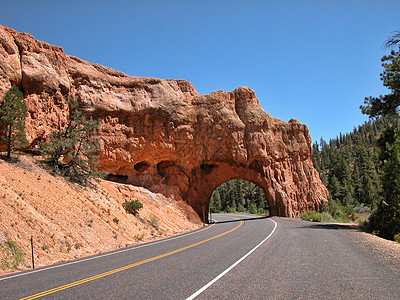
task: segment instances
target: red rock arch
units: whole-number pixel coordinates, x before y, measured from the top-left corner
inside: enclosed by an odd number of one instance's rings
[[[196,178],[201,178],[200,180],[196,179],[190,187],[185,198],[189,200],[188,202],[201,217],[202,206],[205,206],[208,212],[209,203],[214,190],[223,183],[233,179],[240,179],[252,182],[263,189],[270,213],[270,216],[290,216],[289,208],[288,204],[283,197],[277,196],[277,191],[273,186],[273,181],[268,179],[261,173],[256,170],[247,167],[233,166],[225,163],[207,162],[208,163],[203,163],[197,171]]]
[[[263,188],[272,214],[293,217],[309,209],[316,209],[322,201],[326,201],[328,194],[311,162],[311,140],[306,126],[293,119],[287,123],[269,116],[261,107],[253,91],[245,86],[230,92],[217,91],[207,95],[199,95],[188,81],[132,77],[117,71],[64,54],[62,49],[34,39],[31,35],[18,32],[0,25],[0,96],[4,94],[12,84],[16,84],[24,92],[28,115],[26,119],[26,135],[33,149],[39,141],[47,138],[51,132],[66,125],[69,117],[67,101],[70,96],[76,99],[85,113],[101,120],[101,126],[98,133],[101,139],[100,168],[109,172],[117,181],[139,185],[173,198],[187,201],[200,215],[202,206],[207,204],[213,190],[223,182],[235,178],[241,178],[255,183]]]

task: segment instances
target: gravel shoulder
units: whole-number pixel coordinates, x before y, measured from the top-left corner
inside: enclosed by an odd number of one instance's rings
[[[356,227],[355,227],[350,230],[346,231],[350,238],[362,248],[366,252],[373,256],[374,258],[387,266],[396,273],[400,275],[400,243],[393,241],[388,240],[363,232]]]

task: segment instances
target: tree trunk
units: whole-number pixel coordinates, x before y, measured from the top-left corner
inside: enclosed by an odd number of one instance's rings
[[[11,138],[12,140],[12,124],[9,124],[9,127],[7,141],[7,158],[10,158],[11,154],[12,144]]]

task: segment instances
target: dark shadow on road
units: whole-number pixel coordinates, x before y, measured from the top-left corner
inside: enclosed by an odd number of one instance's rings
[[[224,221],[214,221],[214,220],[209,223],[210,224],[211,224],[218,223],[216,224],[228,223],[244,221],[244,222],[249,221],[264,219],[269,218],[265,216],[259,216],[261,217],[244,218],[230,220]]]
[[[314,223],[316,224],[311,224],[304,226],[302,226],[302,228],[317,229],[321,229],[340,230],[360,230],[358,226],[357,225],[349,224],[344,224],[326,223]]]

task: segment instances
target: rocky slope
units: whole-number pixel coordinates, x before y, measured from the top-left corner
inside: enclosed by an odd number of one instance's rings
[[[199,95],[191,84],[183,80],[167,80],[133,77],[100,65],[90,63],[75,57],[64,54],[62,49],[34,39],[31,35],[0,26],[0,96],[14,83],[24,92],[28,113],[26,121],[26,132],[32,148],[53,130],[64,126],[69,116],[66,100],[71,96],[78,101],[85,113],[101,119],[100,137],[102,141],[101,168],[111,173],[115,180],[142,186],[176,200],[182,199],[193,207],[200,215],[203,207],[207,207],[212,191],[222,182],[235,178],[239,178],[254,182],[263,188],[272,215],[295,216],[306,210],[317,208],[320,202],[327,199],[327,192],[311,162],[311,140],[306,126],[293,119],[287,123],[269,116],[261,107],[253,91],[245,86],[230,92],[217,91],[207,95]]]
[[[143,188],[100,180],[93,181],[91,186],[85,187],[71,183],[62,178],[51,173],[39,165],[37,160],[29,156],[14,156],[13,162],[0,161],[0,275],[13,271],[13,266],[16,255],[12,255],[10,250],[16,243],[21,250],[21,261],[17,267],[18,271],[31,267],[31,257],[30,238],[33,237],[34,244],[35,266],[38,267],[62,261],[117,249],[147,241],[163,238],[199,228],[202,224],[196,213],[185,203],[169,199],[160,194],[155,194]],[[143,205],[137,216],[126,213],[122,206],[123,202],[138,199]]]

